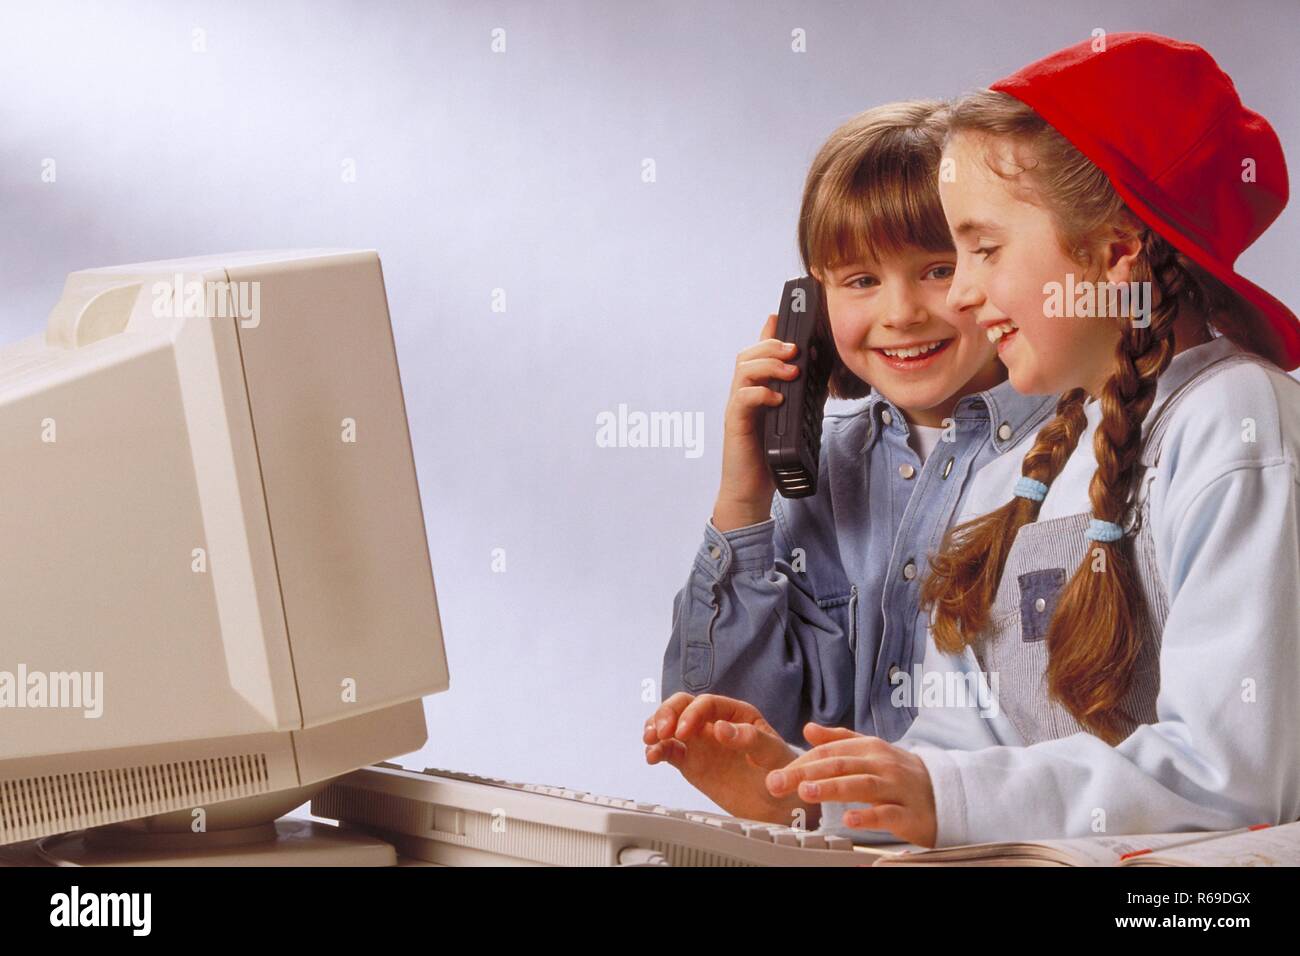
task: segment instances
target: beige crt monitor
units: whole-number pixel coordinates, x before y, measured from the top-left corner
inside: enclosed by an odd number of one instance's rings
[[[226,843],[262,839],[271,821],[346,771],[421,748],[427,735],[421,698],[449,687],[441,629],[380,263],[374,251],[298,250],[242,253],[134,264],[72,272],[44,332],[0,348],[0,845],[102,826],[105,847],[133,834],[225,832]]]

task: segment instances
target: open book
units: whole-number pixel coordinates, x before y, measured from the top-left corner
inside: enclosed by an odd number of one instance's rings
[[[934,849],[893,850],[885,846],[870,848],[880,853],[872,866],[922,865],[971,866],[1300,866],[1300,822],[1276,826],[1263,825],[1234,831],[1105,836],[1024,842],[985,843]]]

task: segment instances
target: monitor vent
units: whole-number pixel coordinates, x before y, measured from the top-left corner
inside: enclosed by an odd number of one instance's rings
[[[0,780],[0,844],[4,844],[144,817],[269,792],[271,788],[265,752],[111,769]]]

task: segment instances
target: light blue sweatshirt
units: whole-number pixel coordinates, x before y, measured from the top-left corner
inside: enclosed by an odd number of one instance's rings
[[[1273,366],[1235,365],[1193,389],[1170,411],[1160,463],[1149,476],[1151,533],[1169,604],[1158,655],[1159,681],[1155,722],[1142,724],[1114,748],[1092,733],[1079,732],[1026,745],[1003,707],[925,706],[897,744],[922,758],[934,785],[938,847],[977,842],[1132,833],[1214,830],[1300,819],[1300,388],[1300,384]],[[1039,523],[1090,511],[1087,487],[1096,466],[1092,440],[1101,406],[1088,402],[1089,427],[1041,506]],[[960,520],[995,509],[1009,499],[1032,437],[978,473]],[[1160,379],[1144,434],[1166,398],[1212,362],[1238,350],[1227,338],[1218,338],[1178,354]],[[923,664],[926,673],[976,675],[980,667],[971,648],[957,656],[940,653],[930,640]],[[823,827],[864,844],[894,841],[886,832],[844,828],[838,822],[846,804],[823,804]]]

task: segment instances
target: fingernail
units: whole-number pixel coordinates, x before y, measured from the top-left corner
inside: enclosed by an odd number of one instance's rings
[[[737,734],[736,728],[730,722],[719,722],[721,734],[725,739],[734,739]]]
[[[803,792],[806,797],[810,799],[814,799],[818,797],[819,793],[819,787],[817,783],[811,782],[805,782],[803,785]]]
[[[783,789],[786,784],[784,773],[780,771],[774,771],[769,778],[769,787],[779,789]]]

